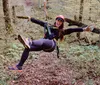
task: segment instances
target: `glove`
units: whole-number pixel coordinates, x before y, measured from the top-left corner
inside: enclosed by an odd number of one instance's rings
[[[29,17],[28,15],[28,21],[32,20],[31,19],[30,15]]]
[[[84,27],[83,30],[86,31],[93,31],[94,27],[93,25],[89,25],[91,26]]]

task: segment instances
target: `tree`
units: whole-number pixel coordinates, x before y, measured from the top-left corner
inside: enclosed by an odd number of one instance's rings
[[[11,21],[10,16],[9,5],[8,1],[9,3],[9,0],[2,0],[3,4],[3,9],[5,22],[5,26],[7,33],[11,33],[12,31]]]
[[[80,1],[80,5],[79,18],[79,22],[82,22],[83,10],[84,0],[82,0]],[[79,40],[80,38],[80,33],[77,33],[77,36]]]

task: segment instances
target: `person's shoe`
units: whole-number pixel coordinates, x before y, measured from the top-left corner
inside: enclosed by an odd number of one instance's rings
[[[21,36],[22,35],[18,35],[18,40],[22,43],[24,47],[29,49],[30,47],[30,41],[27,37],[26,39]]]
[[[83,30],[86,31],[93,31],[94,27],[93,25],[89,25],[91,26],[84,27]]]
[[[13,70],[22,71],[22,66],[19,66],[15,65],[17,66],[12,66],[8,67],[9,70]]]

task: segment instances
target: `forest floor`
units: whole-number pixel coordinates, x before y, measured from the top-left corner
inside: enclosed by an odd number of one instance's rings
[[[49,53],[41,52],[40,54],[39,52],[39,57],[37,57],[33,59],[29,59],[27,63],[27,64],[24,65],[23,68],[22,72],[15,71],[11,71],[7,73],[11,75],[13,74],[12,78],[8,83],[8,85],[100,85],[100,79],[99,75],[98,77],[94,77],[92,76],[89,80],[88,78],[86,79],[80,77],[75,78],[75,75],[79,74],[77,73],[79,72],[75,73],[72,66],[71,67],[71,63],[67,63],[70,62],[64,58],[57,58],[56,54],[55,52],[51,53]],[[89,73],[86,75],[90,75],[93,73]]]

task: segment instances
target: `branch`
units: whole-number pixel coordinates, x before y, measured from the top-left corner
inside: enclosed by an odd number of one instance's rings
[[[26,16],[16,16],[17,18],[22,19],[28,19],[28,17]]]
[[[68,19],[70,18],[65,18],[65,21],[69,23],[69,26],[75,25],[79,27],[84,26],[88,26],[85,24],[74,20]]]
[[[73,26],[74,25],[80,27],[82,27],[89,26],[85,24],[77,21],[66,18],[65,17],[65,21],[70,24],[69,25],[69,26]],[[100,29],[95,27],[92,32],[99,34],[100,34]]]

